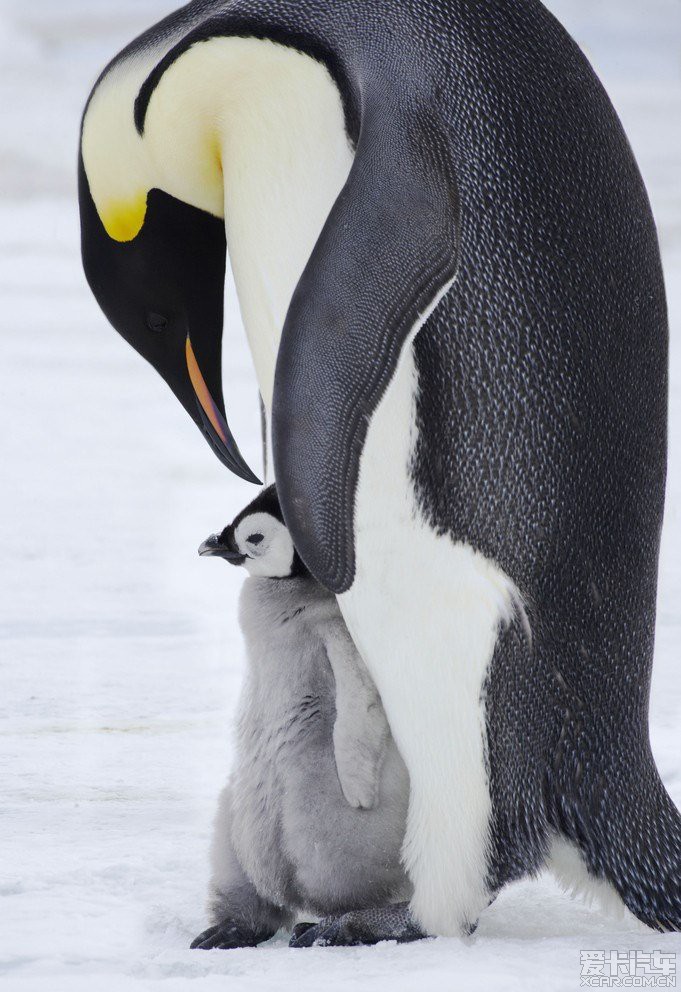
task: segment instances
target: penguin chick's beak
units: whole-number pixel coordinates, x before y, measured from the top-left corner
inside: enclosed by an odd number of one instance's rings
[[[201,544],[198,550],[199,556],[204,557],[214,556],[215,557],[220,557],[234,565],[242,565],[245,560],[246,556],[238,552],[233,550],[225,544],[220,535],[216,534],[212,534]]]

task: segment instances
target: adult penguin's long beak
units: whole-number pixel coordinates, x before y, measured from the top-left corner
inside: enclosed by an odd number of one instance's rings
[[[196,396],[197,404],[206,437],[219,460],[236,475],[249,482],[261,485],[261,480],[254,474],[241,454],[234,438],[225,419],[210,393],[195,356],[190,337],[186,337],[185,354],[188,374]]]
[[[81,217],[83,263],[86,277],[102,309],[114,328],[160,373],[204,435],[214,453],[227,468],[246,481],[261,484],[244,459],[227,424],[223,402],[220,370],[226,247],[224,221],[153,187],[142,199],[145,207],[139,230],[121,231],[119,223],[111,230],[105,226],[92,197],[82,155],[79,159],[79,197]]]

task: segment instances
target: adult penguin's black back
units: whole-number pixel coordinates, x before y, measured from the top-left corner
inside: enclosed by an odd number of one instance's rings
[[[279,344],[273,390],[261,385],[270,424],[276,480],[284,515],[304,562],[338,597],[345,617],[376,681],[413,784],[406,850],[419,918],[438,933],[465,929],[495,890],[551,861],[564,865],[567,848],[590,878],[609,884],[639,919],[658,930],[681,929],[681,819],[659,779],[648,741],[648,709],[666,459],[667,345],[666,305],[656,232],[645,189],[619,119],[582,52],[538,0],[195,0],[127,48],[109,69],[113,87],[140,58],[160,52],[129,107],[143,149],[146,121],[165,76],[184,55],[217,37],[267,39],[324,63],[339,92],[353,163],[291,299]],[[116,327],[157,366],[190,411],[174,371],[118,313],[121,286],[106,299],[104,255],[83,237],[90,282]],[[85,230],[106,198],[86,139],[98,91],[85,114],[81,195]],[[488,635],[446,639],[496,589],[500,603]],[[396,382],[412,412],[409,429],[398,438],[400,420],[378,416]],[[446,857],[463,865],[459,886],[443,868]],[[505,601],[523,604],[505,625]],[[424,868],[441,836],[449,846]],[[450,714],[458,752],[445,735]],[[455,590],[438,613],[443,586]],[[451,612],[462,620],[440,634]],[[149,197],[146,227],[155,221]],[[164,186],[144,175],[148,188]]]
[[[487,680],[487,725],[493,808],[492,889],[526,873],[552,831],[576,844],[592,877],[610,882],[636,917],[655,929],[681,930],[681,818],[660,780],[648,741],[648,705],[654,641],[658,557],[666,472],[667,316],[657,237],[644,185],[616,113],[581,52],[538,2],[454,3],[445,6],[464,30],[450,33],[446,74],[460,208],[460,259],[456,282],[414,342],[419,379],[418,430],[414,475],[421,506],[434,527],[472,544],[511,576],[526,600],[533,637],[530,653],[517,626],[501,635]]]
[[[666,470],[667,314],[657,238],[645,189],[619,120],[580,51],[538,2],[446,5],[466,27],[460,48],[454,31],[449,64],[451,122],[461,166],[456,171],[461,223],[459,276],[414,343],[419,380],[429,384],[419,395],[415,479],[422,506],[433,526],[471,543],[512,577],[525,599],[533,635],[530,653],[517,627],[500,636],[487,681],[487,718],[495,851],[492,889],[527,872],[547,828],[577,845],[592,878],[610,881],[634,915],[655,929],[681,929],[681,818],[660,780],[649,745],[648,710],[655,621],[657,569]],[[562,853],[552,848],[561,875]],[[453,453],[443,462],[442,446]]]

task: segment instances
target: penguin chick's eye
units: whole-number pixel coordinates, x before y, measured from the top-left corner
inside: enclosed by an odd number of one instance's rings
[[[246,539],[248,543],[256,545],[260,544],[264,539],[262,534],[258,533],[250,534]]]
[[[168,324],[168,318],[161,314],[154,312],[149,312],[146,316],[146,323],[149,329],[156,332],[160,332],[166,328]]]

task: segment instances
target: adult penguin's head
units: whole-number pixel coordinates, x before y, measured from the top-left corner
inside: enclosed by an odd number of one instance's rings
[[[95,86],[83,118],[79,164],[79,193],[84,271],[92,291],[110,323],[160,373],[205,436],[218,458],[238,476],[255,483],[259,482],[242,457],[226,421],[221,378],[221,352],[226,251],[219,154],[210,145],[210,127],[199,119],[185,123],[185,147],[192,148],[191,160],[182,161],[183,151],[173,140],[173,127],[159,124],[163,136],[144,134],[143,121],[133,115],[134,96],[149,67],[147,60],[134,59],[110,68]]]

